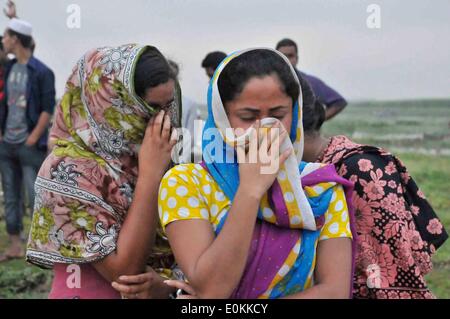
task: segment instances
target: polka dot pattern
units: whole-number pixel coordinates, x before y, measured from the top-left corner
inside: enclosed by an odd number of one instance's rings
[[[208,172],[199,164],[183,164],[175,167],[168,172],[164,177],[161,183],[159,195],[158,207],[160,219],[163,227],[176,220],[191,219],[200,219],[207,220],[212,224],[214,228],[219,224],[220,220],[231,207],[231,203],[215,181],[211,178]],[[325,224],[322,229],[319,240],[323,240],[331,238],[347,237],[351,238],[347,205],[345,199],[345,195],[342,186],[334,186],[329,208],[325,215]],[[270,220],[274,218],[274,212],[268,207],[264,207],[262,210],[263,215],[266,220]],[[288,192],[284,194],[285,200],[289,203],[296,202],[293,193]],[[325,189],[324,184],[311,187],[315,193],[322,193]],[[301,221],[296,215],[290,219],[293,225],[298,225]]]
[[[219,223],[220,218],[230,209],[231,204],[227,197],[202,166],[195,164],[183,164],[175,167],[165,174],[161,182],[158,202],[160,213],[160,220],[164,228],[173,221],[191,219],[199,219],[208,220],[215,228]]]
[[[293,193],[289,192],[288,192],[284,194],[284,198],[287,203],[292,203],[294,200],[295,199]]]
[[[186,187],[184,186],[179,186],[176,191],[176,194],[181,197],[183,197],[187,195],[188,191]]]
[[[203,167],[197,164],[182,164],[173,168],[166,174],[161,182],[158,203],[159,216],[164,229],[171,222],[178,220],[200,219],[209,221],[214,228],[218,226],[222,218],[230,208],[232,204],[217,184]],[[325,215],[325,223],[320,233],[319,240],[344,237],[351,238],[348,210],[342,186],[328,186],[327,189],[323,183],[309,188],[312,196],[323,192],[332,187],[333,191],[329,207]],[[279,269],[274,282],[289,274],[298,256],[302,243],[300,238],[291,251],[285,262]],[[276,218],[268,203],[261,205],[263,217],[268,221]],[[284,195],[285,201],[292,204],[296,203],[294,194],[287,191]],[[298,216],[293,216],[290,221],[293,225],[302,223]],[[313,274],[312,272],[307,280],[311,281]],[[268,297],[270,289],[263,294]]]
[[[325,214],[325,224],[322,229],[320,235],[319,240],[324,240],[332,238],[352,238],[349,221],[348,214],[348,209],[347,204],[345,198],[345,194],[343,189],[341,185],[339,185],[334,187],[334,190],[331,199],[330,203],[329,208]]]
[[[268,219],[272,218],[274,215],[273,211],[271,210],[273,209],[268,208],[264,208],[263,211],[263,216]]]

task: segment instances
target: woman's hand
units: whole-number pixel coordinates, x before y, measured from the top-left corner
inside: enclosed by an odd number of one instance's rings
[[[238,146],[237,151],[239,166],[240,184],[239,188],[245,193],[258,199],[262,197],[273,183],[282,165],[291,153],[292,149],[288,149],[280,155],[280,148],[283,142],[287,137],[287,133],[278,122],[270,129],[260,127],[259,119],[254,125],[254,129],[250,135],[248,150],[243,146]]]
[[[3,11],[7,18],[8,17],[9,19],[16,18],[17,18],[16,9],[15,3],[11,0],[9,0],[7,3],[7,8],[4,8]]]
[[[188,294],[183,294],[177,295],[177,299],[199,299],[196,294],[194,290],[190,285],[183,281],[177,280],[168,280],[164,281],[164,283],[169,286],[178,290],[182,290]]]
[[[171,152],[177,141],[177,134],[176,130],[171,131],[171,127],[170,118],[164,111],[160,111],[157,115],[150,120],[147,126],[139,154],[139,175],[143,175],[150,174],[154,176],[156,174],[162,177],[167,169],[171,159]]]
[[[168,299],[170,294],[174,292],[175,288],[170,286],[165,283],[165,278],[162,277],[150,268],[148,272],[133,276],[119,276],[120,283],[116,282],[112,282],[112,287],[121,293],[123,299]]]

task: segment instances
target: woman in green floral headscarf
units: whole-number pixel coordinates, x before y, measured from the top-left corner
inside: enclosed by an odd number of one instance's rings
[[[157,233],[157,192],[160,180],[170,163],[171,151],[177,139],[173,126],[178,126],[180,117],[179,86],[166,60],[156,48],[131,44],[118,47],[107,47],[91,50],[80,59],[66,85],[66,92],[57,108],[50,139],[54,147],[42,166],[35,184],[36,194],[35,206],[27,252],[27,260],[37,266],[54,269],[54,279],[50,298],[117,298],[121,296],[111,287],[110,282],[120,280],[120,275],[136,274],[144,271],[146,263],[149,259],[155,276],[154,297],[168,297],[172,291],[157,273],[170,275],[170,268],[173,262],[170,250],[163,240]]]

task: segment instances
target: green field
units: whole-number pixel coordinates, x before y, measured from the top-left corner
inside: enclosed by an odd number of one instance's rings
[[[363,102],[350,104],[343,113],[325,125],[324,130],[325,134],[344,134],[359,142],[368,143],[384,147],[396,154],[401,158],[428,198],[444,223],[446,229],[450,231],[450,100],[431,100],[429,101],[372,102]],[[0,298],[46,298],[51,278],[51,272],[42,270],[28,265],[23,261],[17,260],[0,264]],[[439,298],[450,298],[450,245],[448,241],[434,256],[434,269],[427,279],[432,290]],[[1,216],[3,207],[0,209],[0,252],[6,245],[5,226]],[[29,225],[29,216],[24,222]]]
[[[385,147],[392,152],[439,155],[450,155],[450,100],[424,100],[419,101],[373,102],[360,102],[349,105],[345,111],[324,126],[324,132],[331,135],[344,134],[359,142]]]

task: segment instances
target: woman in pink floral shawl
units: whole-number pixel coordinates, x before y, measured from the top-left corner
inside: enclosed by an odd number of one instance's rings
[[[50,298],[120,298],[119,294],[111,287],[110,283],[121,275],[142,273],[153,248],[150,260],[155,274],[154,297],[168,297],[172,291],[156,272],[165,272],[173,263],[168,245],[158,236],[153,246],[157,229],[157,191],[160,180],[170,163],[171,151],[176,142],[176,135],[171,128],[178,125],[180,116],[180,91],[175,77],[165,59],[155,47],[130,44],[117,47],[107,47],[91,50],[79,60],[67,83],[65,93],[56,111],[54,122],[50,135],[51,142],[54,146],[41,168],[35,184],[36,198],[27,251],[27,260],[41,267],[53,268],[55,274]]]

